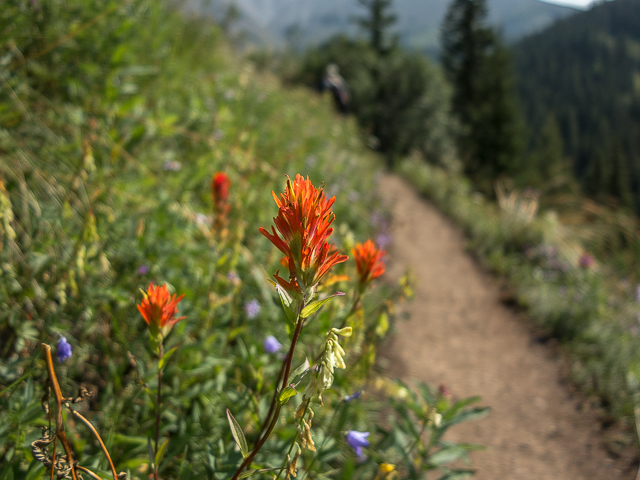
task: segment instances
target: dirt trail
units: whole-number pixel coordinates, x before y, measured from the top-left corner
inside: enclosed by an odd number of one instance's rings
[[[388,254],[390,276],[399,276],[409,265],[417,277],[416,298],[404,308],[411,313],[411,320],[397,324],[397,332],[384,356],[389,360],[389,374],[407,379],[416,378],[435,385],[444,383],[456,398],[480,394],[483,405],[491,405],[492,411],[487,418],[454,427],[449,434],[449,439],[484,444],[488,449],[471,454],[478,480],[556,480],[604,479],[611,480],[635,478],[634,472],[623,473],[603,448],[599,423],[594,412],[580,407],[579,399],[573,398],[561,379],[561,363],[549,347],[536,342],[530,328],[499,300],[499,286],[494,278],[482,270],[464,248],[464,239],[460,231],[432,205],[418,196],[410,186],[398,177],[386,175],[380,179],[380,194],[394,214],[392,229],[394,243]]]

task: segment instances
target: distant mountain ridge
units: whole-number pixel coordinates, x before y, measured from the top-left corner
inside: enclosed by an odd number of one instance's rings
[[[271,43],[283,44],[289,30],[293,27],[297,29],[296,40],[304,45],[318,43],[337,33],[355,33],[356,29],[350,20],[353,16],[362,14],[363,9],[359,6],[356,0],[326,0],[321,2],[317,0],[216,0],[209,8],[221,12],[226,5],[235,4],[250,23],[262,31],[259,37],[264,38],[266,31]],[[488,0],[490,23],[502,30],[507,40],[513,40],[542,29],[558,19],[566,17],[576,12],[574,8],[550,4],[535,0]],[[451,0],[395,0],[394,10],[399,20],[396,27],[403,44],[410,47],[427,51],[438,50],[439,27]]]
[[[640,0],[616,0],[596,5],[590,10],[560,21],[541,32],[523,39],[513,47],[522,104],[529,124],[534,131],[539,130],[551,114],[555,117],[560,127],[565,146],[565,153],[571,160],[586,192],[597,197],[614,197],[640,214]]]

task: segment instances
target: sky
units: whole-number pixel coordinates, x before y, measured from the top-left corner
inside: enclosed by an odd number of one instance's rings
[[[541,0],[547,3],[551,3],[560,5],[564,5],[571,6],[579,8],[587,8],[598,0]]]

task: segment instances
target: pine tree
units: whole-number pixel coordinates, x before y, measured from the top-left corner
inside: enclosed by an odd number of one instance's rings
[[[393,35],[389,34],[389,28],[396,23],[398,17],[394,14],[389,12],[392,6],[392,0],[358,0],[358,3],[367,10],[367,16],[355,18],[355,23],[359,25],[363,30],[369,34],[371,47],[381,56],[387,54],[397,46],[397,35]]]
[[[515,92],[512,71],[508,51],[502,46],[499,36],[490,28],[485,25],[487,10],[485,0],[453,0],[446,15],[442,30],[442,63],[446,74],[454,87],[453,110],[460,120],[463,128],[459,146],[466,172],[478,180],[490,182],[501,175],[514,173],[522,151],[523,125]]]

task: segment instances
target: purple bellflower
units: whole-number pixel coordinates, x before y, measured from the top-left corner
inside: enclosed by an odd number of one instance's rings
[[[270,335],[264,341],[263,347],[266,352],[272,354],[278,352],[282,347],[282,345],[274,336]]]
[[[56,354],[59,362],[63,362],[72,356],[72,348],[65,337],[61,337],[57,344],[57,350]]]
[[[367,437],[371,434],[368,432],[362,432],[351,430],[346,433],[346,440],[349,445],[354,449],[357,456],[361,459],[363,458],[362,447],[368,447],[370,444],[366,437]]]
[[[357,391],[353,393],[344,397],[344,402],[350,402],[350,401],[359,399],[363,392],[361,391]]]
[[[257,299],[253,299],[245,303],[245,310],[247,317],[251,320],[256,318],[260,312],[261,308],[260,304]]]

